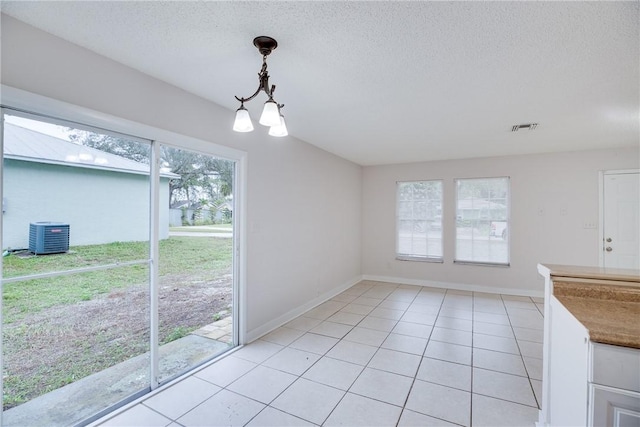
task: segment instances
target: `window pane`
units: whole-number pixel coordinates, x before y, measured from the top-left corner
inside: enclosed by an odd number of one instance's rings
[[[47,262],[26,264],[22,269],[10,271],[5,268],[3,274],[5,278],[148,259],[149,217],[149,144],[120,137],[50,124],[7,115],[4,127],[3,214],[2,248],[15,256],[63,254],[49,257]],[[134,242],[136,250],[131,250],[123,244],[121,250],[102,250],[102,245],[115,245]],[[168,219],[164,214],[163,235],[168,235]]]
[[[182,149],[160,146],[163,169],[176,175],[168,181],[161,180],[162,193],[168,195],[162,202],[162,209],[168,209],[170,218],[170,230],[168,238],[161,240],[159,248],[159,356],[160,382],[164,382],[206,361],[227,350],[234,345],[233,326],[233,220],[233,187],[234,163]]]
[[[397,184],[397,257],[401,259],[427,259],[442,260],[442,181],[435,180],[433,181],[401,182]]]
[[[4,422],[8,425],[34,425],[36,416],[41,424],[52,424],[54,419],[72,425],[150,387],[149,366],[149,210],[150,190],[149,143],[132,138],[88,131],[5,114],[3,140],[3,231],[2,235],[3,327]],[[168,211],[164,216],[168,235]],[[33,408],[47,408],[46,414]]]
[[[10,425],[24,425],[25,419],[30,420],[33,408],[48,408],[46,414],[34,414],[41,420],[64,420],[65,424],[73,425],[131,395],[149,387],[149,311],[148,264],[137,265],[70,275],[7,283],[3,287],[3,364],[4,372],[3,421]],[[21,264],[41,264],[49,261],[54,255],[26,258],[10,255],[4,259],[10,269],[19,268]]]
[[[456,256],[455,261],[509,265],[509,177],[503,177],[499,178],[463,179],[456,180]]]

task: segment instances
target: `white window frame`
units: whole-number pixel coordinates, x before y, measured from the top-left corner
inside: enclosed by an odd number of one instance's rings
[[[444,263],[443,242],[442,211],[443,207],[444,191],[444,183],[442,179],[433,179],[429,180],[403,181],[396,182],[396,259],[403,261],[416,261],[440,263]],[[428,250],[429,244],[428,227],[425,233],[425,244],[427,248],[427,255],[421,255],[414,253],[400,253],[400,231],[401,227],[400,223],[402,219],[400,216],[400,189],[403,184],[407,184],[422,183],[422,182],[427,183],[435,182],[440,184],[440,188],[441,196],[439,201],[440,205],[439,231],[440,233],[440,255],[429,255]],[[425,222],[435,222],[433,218],[427,216],[423,217]]]
[[[487,266],[502,267],[510,267],[511,229],[510,211],[511,197],[511,181],[509,176],[492,176],[490,177],[464,178],[454,178],[455,194],[456,224],[455,229],[454,244],[455,242],[454,261],[455,264],[461,264]],[[506,258],[505,262],[470,259],[460,259],[458,254],[459,244],[458,234],[459,210],[459,182],[463,181],[486,180],[500,180],[506,180],[507,187],[506,198],[506,218],[502,219],[488,217],[486,220],[490,226],[491,222],[497,221],[502,222],[506,222],[506,239],[501,239],[501,243],[506,244]],[[470,240],[475,241],[475,236],[473,233]],[[487,236],[490,242],[492,236]],[[487,244],[488,248],[491,248],[490,243]]]

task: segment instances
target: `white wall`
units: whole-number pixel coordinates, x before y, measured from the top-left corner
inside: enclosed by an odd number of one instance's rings
[[[596,265],[598,261],[598,230],[582,228],[583,223],[598,221],[598,170],[638,168],[638,149],[507,157],[383,166],[363,168],[293,138],[270,138],[262,128],[248,134],[238,134],[230,130],[234,112],[2,15],[2,83],[31,92],[147,125],[246,151],[248,155],[247,220],[247,323],[243,327],[252,339],[295,312],[358,278],[360,274],[426,284],[438,282],[489,287],[524,293],[541,291],[542,283],[535,270],[536,263],[543,262]],[[511,268],[495,268],[452,264],[454,248],[450,240],[444,245],[445,264],[395,261],[395,182],[399,180],[445,179],[445,235],[453,236],[453,179],[461,177],[505,176],[511,176],[512,196]]]
[[[248,155],[247,200],[247,325],[241,325],[250,340],[322,295],[330,295],[335,289],[359,279],[361,271],[361,170],[359,166],[291,137],[273,139],[261,128],[247,135],[231,131],[233,112],[217,105],[22,23],[2,14],[2,84],[147,125],[246,151]],[[290,123],[290,130],[295,132],[295,123]]]
[[[524,294],[542,293],[544,283],[537,274],[536,267],[538,262],[598,266],[600,248],[598,230],[582,228],[586,222],[597,223],[599,218],[599,170],[638,168],[640,164],[639,148],[620,149],[537,155],[516,156],[365,167],[363,173],[363,275],[370,278],[391,278],[409,283],[434,283],[488,287],[495,291],[507,291]],[[511,266],[507,268],[453,264],[455,227],[454,178],[511,176]],[[444,201],[443,224],[445,262],[441,264],[395,260],[395,209],[396,181],[444,179]]]

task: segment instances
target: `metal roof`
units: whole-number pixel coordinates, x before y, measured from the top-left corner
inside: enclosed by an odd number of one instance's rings
[[[149,175],[149,164],[140,163],[117,155],[61,139],[13,124],[4,122],[4,158],[33,162],[103,170]],[[169,172],[162,172],[161,176],[168,178],[179,178],[179,175]]]

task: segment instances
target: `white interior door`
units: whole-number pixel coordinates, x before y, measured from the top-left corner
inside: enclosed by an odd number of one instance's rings
[[[603,178],[603,249],[603,266],[609,268],[640,269],[640,171],[633,171],[628,173],[604,173]]]

